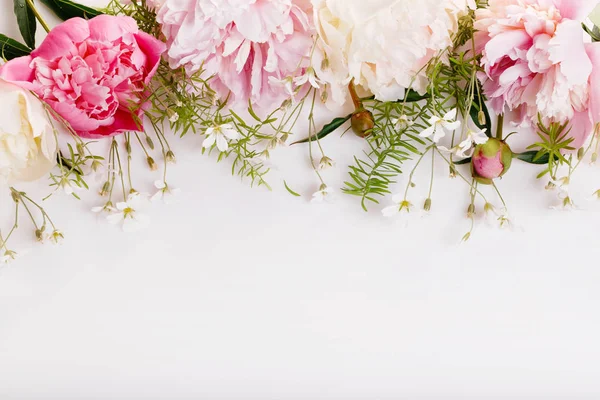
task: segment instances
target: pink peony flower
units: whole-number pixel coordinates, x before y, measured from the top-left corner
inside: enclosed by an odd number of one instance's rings
[[[293,80],[303,74],[310,63],[309,56],[313,41],[311,37],[313,30],[309,21],[310,6],[306,0],[172,0],[166,0],[158,9],[158,20],[167,39],[169,60],[173,68],[184,66],[189,74],[205,69],[206,77],[215,76],[209,83],[222,99],[228,97],[235,103],[247,104],[249,100],[260,109],[270,111],[291,96],[290,90]]]
[[[520,114],[520,124],[526,126],[537,122],[539,113],[545,123],[572,121],[571,135],[575,138],[573,146],[580,147],[592,130],[592,123],[600,120],[592,117],[590,108],[593,95],[590,86],[593,66],[588,53],[594,51],[595,44],[587,43],[581,23],[600,1],[596,0],[489,0],[489,7],[477,10],[476,32],[476,48],[483,53],[482,62],[485,74],[482,78],[484,90],[496,112],[501,114],[507,108]]]
[[[148,34],[139,31],[135,21],[130,17],[101,15],[88,21],[78,18],[70,19],[52,30],[41,45],[28,56],[11,60],[0,68],[0,78],[10,81],[34,92],[68,122],[81,137],[96,138],[109,136],[128,131],[140,131],[139,127],[130,109],[134,108],[141,117],[145,87],[155,73],[165,48],[164,44]]]

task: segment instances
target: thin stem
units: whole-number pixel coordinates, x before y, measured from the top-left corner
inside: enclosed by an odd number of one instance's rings
[[[44,20],[42,16],[40,15],[33,2],[33,0],[26,0],[27,5],[33,13],[35,17],[39,22],[45,31],[48,33],[50,32],[50,29],[48,25]]]
[[[348,87],[354,105],[356,110],[362,109],[363,107],[361,100],[356,91],[355,85],[354,84],[354,80],[353,80],[349,83]]]
[[[500,114],[498,115],[497,126],[496,137],[498,140],[502,140],[503,136],[503,130],[504,118],[504,114]]]

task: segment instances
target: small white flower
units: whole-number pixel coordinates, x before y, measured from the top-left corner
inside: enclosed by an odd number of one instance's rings
[[[97,206],[92,208],[91,211],[94,213],[99,213],[106,212],[110,213],[115,211],[116,210],[112,204],[111,202],[107,202],[107,203],[101,206]]]
[[[331,188],[324,184],[323,183],[320,187],[319,191],[313,193],[311,202],[314,203],[323,203],[324,201],[328,202],[332,202],[335,198],[335,191]]]
[[[323,156],[319,162],[319,170],[324,170],[335,166],[335,161],[330,158],[326,156]]]
[[[397,194],[392,197],[392,201],[394,204],[383,209],[382,208],[382,212],[383,216],[388,217],[393,217],[397,215],[402,212],[407,213],[411,212],[412,204],[407,200],[405,198],[403,194]]]
[[[135,193],[130,194],[125,202],[120,202],[116,204],[116,210],[106,217],[107,221],[112,224],[117,224],[122,223],[122,228],[124,232],[133,232],[143,228],[148,224],[149,220],[147,216],[139,211],[139,210],[147,200],[145,196]]]
[[[178,121],[179,119],[179,113],[175,112],[174,111],[170,117],[169,116],[169,121],[172,123],[174,123]]]
[[[226,152],[229,148],[229,140],[236,140],[239,138],[239,134],[231,124],[223,124],[207,128],[205,132],[206,137],[202,145],[204,148],[208,148],[212,147],[215,143],[220,152]]]
[[[58,244],[62,242],[64,238],[64,234],[59,230],[57,230],[55,229],[50,235],[49,237],[50,241],[56,244]]]
[[[408,117],[409,116],[403,114],[398,118],[393,119],[392,121],[394,125],[395,126],[401,128],[406,126],[409,127],[413,125],[414,125],[414,121]]]
[[[485,144],[490,138],[485,134],[487,129],[479,130],[473,130],[469,129],[467,133],[467,137],[462,142],[450,149],[442,146],[438,146],[438,149],[442,151],[447,153],[451,153],[455,154],[458,158],[466,158],[471,157],[476,146],[481,144]]]
[[[72,195],[78,187],[73,185],[72,184],[70,180],[65,177],[60,180],[59,184],[59,188],[67,195]]]
[[[284,87],[286,92],[291,96],[289,97],[294,97],[295,93],[294,86],[294,80],[295,79],[290,76],[287,77],[282,79],[278,79],[270,75],[269,79],[269,83],[272,85],[279,86],[283,86]]]
[[[6,249],[8,250],[0,250],[0,264],[7,264],[13,261],[17,258],[17,253],[11,250]]]
[[[441,118],[435,115],[430,118],[429,123],[429,127],[419,134],[420,137],[427,138],[433,136],[431,140],[435,143],[437,143],[448,133],[450,133],[460,127],[461,122],[456,120],[457,113],[457,109],[452,109]]]
[[[298,77],[294,79],[294,83],[298,86],[302,86],[308,82],[312,87],[316,89],[320,89],[320,81],[317,77],[314,68],[310,67],[309,67],[303,75]]]
[[[166,204],[172,204],[176,196],[180,193],[180,189],[169,186],[167,183],[161,180],[154,181],[154,186],[158,189],[156,193],[152,196],[151,200],[156,201],[160,199]]]

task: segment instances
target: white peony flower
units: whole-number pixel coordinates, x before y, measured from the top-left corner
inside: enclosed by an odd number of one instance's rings
[[[22,89],[15,85],[0,80],[0,181],[31,181],[39,179],[46,174],[56,165],[57,145],[55,136],[47,112],[39,99],[26,90]]]
[[[345,103],[347,96],[346,86],[353,78],[355,83],[375,95],[377,99],[385,101],[403,98],[406,88],[410,87],[419,92],[426,91],[428,80],[424,66],[435,56],[452,44],[452,37],[458,28],[458,19],[474,5],[472,0],[404,0],[400,1],[384,0],[313,0],[314,21],[319,38],[318,48],[313,57],[313,65],[320,80],[331,90],[330,101],[338,105]]]

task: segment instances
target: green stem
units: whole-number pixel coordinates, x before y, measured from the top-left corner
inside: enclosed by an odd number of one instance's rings
[[[500,114],[499,116],[498,114],[496,137],[498,140],[502,140],[503,136],[503,130],[504,118],[504,114]]]
[[[361,100],[356,91],[355,85],[354,84],[354,80],[353,80],[349,83],[348,87],[351,95],[351,97],[356,110],[361,110],[364,108]]]
[[[33,0],[26,0],[26,2],[28,6],[31,10],[36,18],[47,33],[49,33],[50,29],[48,25],[38,11],[35,6],[33,2]]]

